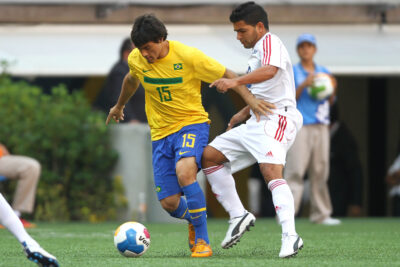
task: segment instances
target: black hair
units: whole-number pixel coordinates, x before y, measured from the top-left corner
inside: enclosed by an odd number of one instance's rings
[[[129,51],[129,52],[131,51],[133,47],[132,48],[132,43],[130,39],[131,38],[125,38],[122,43],[120,49],[120,60],[123,60],[123,54],[125,51]]]
[[[157,42],[166,40],[168,34],[165,25],[157,18],[151,14],[146,14],[136,18],[131,33],[131,39],[134,45],[138,48],[145,44],[149,42]]]
[[[249,1],[238,6],[233,10],[230,16],[230,21],[233,23],[243,20],[246,24],[254,26],[259,22],[262,22],[267,30],[269,30],[268,16],[266,11],[259,5],[252,1]]]

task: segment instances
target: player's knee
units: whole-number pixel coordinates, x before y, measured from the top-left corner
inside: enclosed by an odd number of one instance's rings
[[[29,171],[32,175],[33,176],[38,179],[40,175],[41,170],[41,166],[39,162],[35,159],[31,159],[29,162]]]
[[[213,147],[211,146],[206,146],[203,152],[202,157],[202,168],[208,168],[214,166],[219,165],[227,161],[226,157],[219,151]]]
[[[171,212],[175,211],[178,207],[179,203],[179,198],[181,197],[170,196],[165,198],[161,200],[160,199],[160,203],[164,210],[168,211],[166,212]]]
[[[260,167],[261,172],[264,178],[266,183],[267,183],[273,180],[274,179],[283,178],[283,171],[282,173],[283,168],[282,165],[274,164],[261,164]]]
[[[187,158],[183,158],[178,161],[176,167],[176,172],[178,179],[178,181],[181,186],[185,186],[193,183],[196,179],[197,171],[198,169],[197,164],[194,157],[189,157]]]

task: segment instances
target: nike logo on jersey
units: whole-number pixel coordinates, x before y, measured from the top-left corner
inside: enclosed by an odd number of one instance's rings
[[[152,69],[147,70],[143,69],[142,68],[143,73],[145,73],[151,71]]]
[[[180,155],[182,155],[189,152],[191,151],[183,151],[185,152],[180,151],[179,154]]]

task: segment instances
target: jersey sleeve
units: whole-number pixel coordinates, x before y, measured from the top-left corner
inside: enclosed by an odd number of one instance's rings
[[[210,83],[220,78],[224,75],[226,68],[216,60],[206,55],[198,49],[194,48],[192,52],[193,66],[194,72],[194,76],[198,79],[205,82]]]
[[[138,51],[139,50],[135,49],[133,50],[132,50],[128,57],[128,60],[129,72],[131,75],[133,77],[137,79],[139,79],[139,78],[136,73],[135,62],[135,55]]]
[[[264,37],[261,48],[258,50],[259,56],[261,60],[261,66],[271,65],[280,68],[282,67],[282,62],[281,57],[282,59],[281,50],[281,43],[278,38],[272,35],[269,34]]]

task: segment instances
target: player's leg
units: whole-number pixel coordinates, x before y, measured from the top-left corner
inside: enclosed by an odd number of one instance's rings
[[[165,210],[173,217],[179,219],[184,219],[188,221],[188,231],[189,235],[188,240],[189,249],[193,252],[194,251],[195,239],[195,230],[191,220],[189,210],[188,212],[188,207],[187,202],[185,198],[181,196],[183,194],[179,193],[174,195],[166,197],[160,200],[160,203],[164,210]]]
[[[294,201],[292,193],[289,187],[284,179],[282,173],[283,169],[283,165],[278,164],[260,163],[260,170],[272,194],[273,203],[280,223],[282,227],[282,244],[279,257],[289,257],[295,255],[303,246],[303,241],[298,235],[295,229],[295,216]]]
[[[184,126],[180,131],[175,134],[174,148],[176,164],[176,172],[179,183],[187,201],[188,210],[195,232],[195,247],[191,257],[208,257],[212,255],[212,251],[209,245],[209,240],[207,226],[206,203],[204,194],[200,186],[196,180],[197,173],[201,166],[201,156],[208,141],[209,124],[205,123]]]
[[[288,184],[293,194],[295,206],[295,213],[297,214],[299,211],[304,190],[304,176],[309,164],[312,151],[313,143],[313,138],[310,137],[309,132],[308,126],[305,126],[299,131],[293,144],[287,153],[285,166],[284,173],[284,177]]]
[[[18,240],[21,244],[23,246],[24,252],[28,259],[37,263],[42,266],[52,266],[57,267],[58,265],[57,259],[52,255],[47,252],[27,233],[22,224],[20,220],[16,215],[8,203],[0,192],[0,223],[6,227]]]
[[[194,157],[187,157],[179,160],[176,167],[177,175],[183,191],[187,200],[188,210],[195,233],[195,247],[192,254],[192,257],[207,257],[212,255],[208,234],[207,225],[206,203],[204,194],[200,186],[196,180],[197,170],[197,165]]]
[[[186,199],[182,195],[182,190],[178,182],[175,169],[175,154],[170,144],[172,143],[168,140],[174,138],[168,135],[168,137],[152,142],[153,171],[154,175],[155,189],[156,190],[158,199],[162,207],[173,217],[180,219],[186,219],[189,223],[189,248],[193,250],[195,236],[193,227],[188,210]]]
[[[231,172],[231,168],[225,164],[229,160],[233,164],[236,170],[239,170],[250,165],[255,161],[250,154],[244,153],[243,148],[240,144],[239,138],[240,127],[237,127],[224,134],[219,136],[208,146],[204,150],[202,159],[203,171],[206,176],[217,199],[228,213],[230,217],[228,230],[224,239],[220,245],[226,249],[231,247],[239,241],[242,235],[254,225],[256,219],[254,215],[245,210],[236,190],[234,179]]]
[[[249,122],[248,130],[243,142],[248,150],[257,160],[259,164],[261,173],[272,194],[272,198],[276,213],[282,228],[282,244],[279,257],[288,257],[296,254],[303,245],[303,242],[296,232],[295,227],[295,211],[293,195],[287,183],[283,178],[283,168],[285,161],[287,150],[294,139],[296,134],[296,128],[294,122],[288,118],[278,114],[270,115],[268,120],[258,123],[254,120]]]

